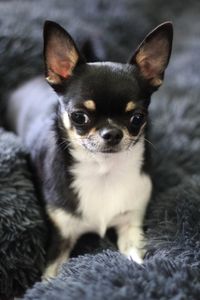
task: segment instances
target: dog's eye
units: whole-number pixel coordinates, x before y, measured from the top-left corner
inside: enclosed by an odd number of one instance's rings
[[[144,116],[144,115],[140,113],[138,113],[134,114],[130,119],[130,122],[133,127],[137,127],[141,126],[144,122],[145,117]]]
[[[78,112],[73,112],[71,115],[71,119],[75,125],[85,125],[89,122],[89,118],[87,114],[85,112],[77,111]]]

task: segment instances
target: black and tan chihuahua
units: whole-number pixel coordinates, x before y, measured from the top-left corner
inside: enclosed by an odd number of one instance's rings
[[[148,117],[148,107],[150,102],[151,94],[159,88],[163,81],[165,70],[168,64],[171,52],[173,32],[172,24],[168,21],[162,24],[149,33],[126,64],[107,62],[86,63],[71,36],[59,25],[48,20],[44,27],[44,55],[47,84],[43,79],[38,78],[26,84],[13,93],[8,104],[8,117],[10,125],[21,137],[31,154],[31,158],[38,177],[46,206],[47,213],[57,229],[60,239],[52,238],[52,248],[59,250],[47,267],[44,277],[55,276],[61,264],[69,257],[70,253],[78,238],[86,232],[95,232],[104,237],[107,228],[114,227],[118,236],[117,244],[120,252],[141,264],[144,251],[144,245],[142,225],[146,208],[151,195],[152,187],[151,178],[145,167],[147,156],[146,146]]]

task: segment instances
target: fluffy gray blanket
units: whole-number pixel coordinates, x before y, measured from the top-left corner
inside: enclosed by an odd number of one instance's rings
[[[143,18],[147,19],[146,26],[167,18],[173,19],[175,23],[175,40],[173,56],[166,75],[164,87],[153,97],[151,107],[151,118],[152,122],[150,138],[152,149],[154,192],[145,220],[147,244],[147,253],[143,265],[138,265],[119,254],[107,240],[101,240],[95,236],[86,236],[82,238],[74,251],[74,256],[84,254],[73,258],[64,265],[58,277],[46,282],[37,282],[45,262],[45,251],[48,238],[48,225],[45,220],[41,204],[33,183],[33,175],[28,163],[28,154],[16,136],[1,129],[0,134],[0,299],[4,299],[21,294],[26,290],[24,299],[28,300],[77,299],[97,300],[104,299],[182,299],[199,299],[200,291],[200,111],[200,93],[200,23],[198,13],[199,6],[194,0],[192,7],[183,1],[180,7],[168,2],[170,9],[166,6],[162,6],[159,1],[152,1],[151,10],[146,2],[124,1],[122,13],[127,26],[131,24],[131,16],[136,16],[136,20]],[[10,74],[11,70],[10,65],[7,72],[3,73],[6,67],[0,69],[2,79],[9,78],[13,86],[19,82],[19,68],[14,69],[16,75]],[[94,1],[96,4],[97,17],[102,15],[106,1]],[[132,41],[125,39],[124,53]],[[37,43],[29,44],[31,54],[34,55],[34,48]],[[64,7],[64,1],[60,1],[60,7],[51,1],[58,10]],[[119,42],[122,37],[119,31],[115,38]],[[1,85],[2,94],[5,95],[5,85]],[[7,55],[13,60],[11,49]],[[121,53],[116,51],[113,60]],[[4,3],[10,13],[9,3]],[[25,290],[36,282],[32,289]],[[42,12],[38,17],[40,24]],[[96,27],[96,20],[91,20]],[[108,30],[108,37],[113,32]],[[31,33],[33,41],[35,33]],[[30,4],[31,8],[37,4]],[[143,31],[138,29],[139,35]]]
[[[18,138],[13,134],[0,129],[0,300],[5,296],[11,296],[20,294],[35,281],[40,279],[40,274],[45,262],[45,246],[47,234],[47,230],[44,221],[43,213],[35,192],[32,176],[27,163],[28,154],[22,146]]]

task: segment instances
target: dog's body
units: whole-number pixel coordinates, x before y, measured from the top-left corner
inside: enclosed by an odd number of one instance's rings
[[[41,183],[41,187],[50,219],[59,230],[60,240],[56,247],[60,248],[60,254],[51,262],[46,271],[46,276],[56,275],[58,268],[69,255],[78,237],[85,232],[96,232],[103,237],[108,227],[115,227],[118,235],[118,246],[120,251],[136,261],[141,263],[143,245],[142,224],[146,207],[150,198],[152,188],[150,177],[145,170],[146,153],[145,149],[147,114],[151,94],[159,87],[162,82],[164,71],[168,63],[171,51],[172,29],[170,23],[165,23],[150,34],[140,46],[131,60],[131,64],[101,63],[86,64],[82,59],[71,37],[59,26],[50,22],[45,28],[45,56],[47,80],[57,93],[57,96],[48,85],[40,78],[27,84],[14,93],[9,101],[8,118],[13,128],[22,138],[31,153],[31,157]]]

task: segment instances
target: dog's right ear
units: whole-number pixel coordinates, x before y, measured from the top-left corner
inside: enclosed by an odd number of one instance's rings
[[[65,80],[69,79],[72,75],[73,71],[78,64],[84,61],[79,52],[72,38],[61,26],[54,22],[50,21],[46,21],[44,25],[44,30],[43,34],[44,38],[44,50],[45,72],[46,78],[50,85],[55,86],[53,87],[59,86],[63,84]]]

